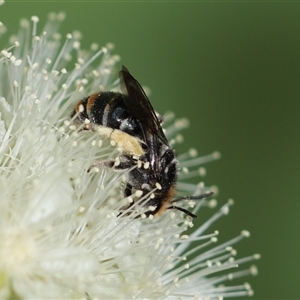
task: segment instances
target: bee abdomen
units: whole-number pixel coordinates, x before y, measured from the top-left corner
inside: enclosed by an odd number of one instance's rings
[[[127,133],[133,136],[139,136],[139,129],[136,120],[129,115],[128,110],[123,99],[127,96],[120,93],[110,92],[99,92],[101,93],[94,94],[82,100],[80,104],[83,106],[83,111],[79,113],[79,118],[81,122],[86,118],[93,124],[119,130],[123,132]],[[75,109],[77,113],[79,111],[79,106],[77,105]]]

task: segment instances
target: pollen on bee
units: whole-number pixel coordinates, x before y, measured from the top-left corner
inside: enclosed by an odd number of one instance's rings
[[[150,164],[148,161],[144,163],[144,169],[148,169]]]
[[[90,124],[90,120],[86,118],[84,121],[84,122],[86,125]]]
[[[142,167],[142,161],[138,160],[137,163],[137,167],[140,168]]]
[[[155,198],[155,194],[153,192],[150,196],[150,200],[151,199]]]

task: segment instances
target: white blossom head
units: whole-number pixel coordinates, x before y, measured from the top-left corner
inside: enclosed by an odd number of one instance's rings
[[[9,38],[7,43],[5,25],[0,24],[1,51],[0,60],[0,298],[37,299],[53,298],[68,299],[133,299],[215,299],[251,295],[252,290],[249,284],[239,285],[226,285],[226,281],[258,272],[254,266],[244,270],[236,269],[239,265],[257,259],[259,254],[235,260],[236,252],[232,246],[250,234],[246,231],[221,245],[216,245],[218,232],[207,233],[208,227],[223,215],[228,214],[232,201],[225,204],[205,223],[188,235],[185,231],[193,226],[192,218],[179,211],[170,209],[157,218],[144,218],[136,214],[120,213],[124,207],[132,202],[132,197],[124,197],[122,192],[128,171],[117,172],[111,168],[96,168],[91,172],[86,172],[95,161],[117,159],[119,154],[118,147],[96,132],[80,132],[69,117],[77,101],[93,92],[105,90],[119,91],[119,84],[116,73],[119,56],[110,53],[113,47],[110,43],[101,48],[95,43],[87,50],[82,50],[80,43],[80,33],[76,32],[63,37],[57,32],[65,14],[50,14],[43,30],[39,25],[39,19],[35,16],[28,20],[21,20],[19,32]],[[190,195],[204,192],[209,189],[203,184],[192,184],[187,181],[192,177],[205,175],[205,169],[199,165],[218,158],[218,152],[200,158],[194,149],[178,156],[180,170],[177,186],[177,195]],[[172,145],[183,140],[178,132],[188,125],[186,120],[173,120],[172,114],[165,114],[165,135]],[[199,215],[201,208],[215,206],[216,200],[203,199],[198,201],[182,201],[182,206]]]

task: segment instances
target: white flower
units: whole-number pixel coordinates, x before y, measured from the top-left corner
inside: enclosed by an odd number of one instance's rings
[[[31,22],[22,19],[19,32],[10,38],[9,46],[1,51],[0,62],[0,267],[0,298],[41,299],[53,298],[100,299],[134,299],[191,298],[202,299],[241,296],[253,294],[248,283],[241,286],[224,286],[225,281],[233,278],[256,273],[256,268],[219,275],[219,271],[230,269],[259,257],[259,254],[234,261],[235,251],[231,246],[250,234],[245,231],[227,243],[216,246],[218,232],[204,234],[208,227],[220,217],[228,212],[233,201],[228,202],[206,222],[189,236],[184,233],[193,225],[191,218],[178,211],[168,211],[158,218],[136,218],[133,214],[117,216],[127,200],[120,192],[124,174],[105,168],[89,174],[86,170],[97,160],[117,157],[118,152],[107,139],[90,132],[78,133],[70,121],[70,113],[76,102],[91,91],[119,89],[115,65],[119,57],[111,54],[112,45],[99,49],[94,43],[88,51],[81,50],[79,33],[68,34],[64,42],[57,31],[64,14],[51,14],[43,30],[39,29],[37,17],[32,17]],[[193,171],[201,164],[217,158],[217,153],[199,158],[193,149],[187,153],[179,156],[181,171],[178,184],[178,193],[188,195],[208,190],[203,184],[197,185],[186,183],[187,179],[206,172],[204,168]],[[167,137],[173,144],[183,139],[177,132],[187,125],[185,119],[173,122],[172,114],[165,115]],[[204,206],[215,206],[216,200],[202,200],[197,203],[182,203],[193,207],[194,213]],[[5,32],[5,26],[0,22],[0,38]]]

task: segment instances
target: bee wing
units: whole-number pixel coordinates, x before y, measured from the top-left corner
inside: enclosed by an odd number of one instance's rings
[[[140,122],[140,126],[145,134],[145,141],[148,146],[155,146],[155,139],[157,138],[166,145],[170,145],[169,144],[162,130],[160,123],[150,102],[147,96],[142,87],[137,80],[133,77],[125,66],[122,66],[122,70],[119,72],[119,76],[121,85],[122,93],[129,96],[125,103],[130,113],[136,120]]]

